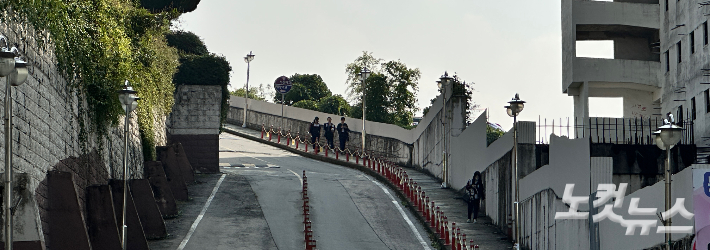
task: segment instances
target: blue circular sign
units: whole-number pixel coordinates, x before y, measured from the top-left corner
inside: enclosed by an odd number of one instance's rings
[[[290,90],[292,86],[291,80],[288,77],[282,76],[276,79],[274,83],[274,87],[276,91],[282,94],[285,94],[290,91]]]

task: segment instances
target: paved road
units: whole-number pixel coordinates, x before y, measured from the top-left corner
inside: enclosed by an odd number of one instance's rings
[[[302,157],[283,150],[231,135],[223,133],[220,138],[220,161],[226,166],[222,168],[224,179],[194,231],[186,242],[185,237],[190,234],[188,222],[193,224],[198,215],[196,207],[203,208],[209,196],[207,189],[214,189],[222,175],[203,177],[209,180],[190,189],[202,189],[205,194],[193,200],[179,222],[169,222],[168,227],[173,229],[174,236],[170,239],[151,243],[151,249],[178,249],[178,244],[183,243],[185,249],[303,249],[303,225],[300,175],[305,169],[308,180],[312,223],[318,249],[428,249],[431,243],[427,235],[412,215],[399,204],[392,191],[359,171]]]

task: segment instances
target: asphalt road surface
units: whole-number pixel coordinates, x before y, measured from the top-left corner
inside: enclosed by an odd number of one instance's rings
[[[191,186],[190,191],[194,199],[184,206],[182,217],[167,222],[168,230],[173,235],[168,239],[150,242],[151,249],[304,249],[304,242],[301,191],[301,176],[305,169],[307,177],[311,210],[310,217],[318,249],[430,249],[431,241],[413,215],[401,205],[392,190],[359,171],[302,157],[287,151],[228,134],[221,134],[220,139],[220,161],[222,165],[222,175],[199,176],[204,183]]]

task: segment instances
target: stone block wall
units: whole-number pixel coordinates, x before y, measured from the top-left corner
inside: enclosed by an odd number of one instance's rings
[[[181,85],[176,87],[175,98],[175,104],[169,119],[169,126],[167,138],[169,143],[181,143],[192,166],[197,171],[203,173],[215,173],[219,172],[219,137],[221,101],[221,86],[211,85]]]
[[[7,36],[10,44],[17,44],[20,52],[28,63],[29,78],[22,86],[13,87],[12,96],[13,129],[12,133],[13,147],[13,167],[16,173],[27,173],[29,177],[29,188],[35,195],[38,211],[38,218],[43,226],[36,228],[48,238],[49,194],[46,183],[47,171],[58,170],[72,173],[76,190],[83,207],[84,203],[85,188],[90,185],[99,184],[106,184],[108,179],[113,178],[122,179],[123,157],[124,145],[123,118],[117,126],[110,128],[107,136],[96,139],[97,135],[90,135],[86,150],[82,150],[79,139],[79,116],[84,115],[79,113],[79,105],[86,105],[68,85],[67,81],[60,76],[57,67],[57,60],[50,42],[42,48],[37,44],[34,29],[26,24],[0,23],[0,34]],[[131,169],[131,178],[142,178],[143,157],[136,117],[134,112],[130,121],[129,148],[129,165]],[[5,78],[0,83],[0,100],[5,100]],[[157,137],[157,145],[165,145],[165,135]],[[155,131],[165,131],[165,126],[158,121]],[[4,140],[0,140],[0,153],[5,151]],[[16,232],[16,239],[21,240],[23,232]],[[4,169],[6,164],[3,159],[0,163],[0,169]],[[51,249],[51,242],[46,242],[47,249]],[[4,137],[4,130],[0,130],[0,137]],[[86,121],[91,120],[85,116]]]

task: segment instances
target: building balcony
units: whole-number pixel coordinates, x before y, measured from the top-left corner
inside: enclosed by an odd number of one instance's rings
[[[660,88],[660,78],[659,74],[661,67],[661,63],[654,61],[591,58],[575,57],[573,60],[572,67],[566,67],[567,74],[571,75],[572,81],[566,83],[566,90],[574,82],[580,83],[585,82],[606,83],[615,84],[624,83],[634,89],[649,91],[654,91]]]
[[[660,29],[660,4],[654,4],[617,2],[585,1],[576,1],[572,0],[572,19],[575,25],[620,25],[656,29]]]

